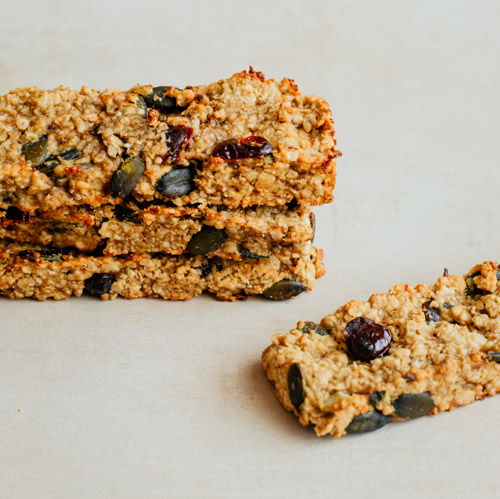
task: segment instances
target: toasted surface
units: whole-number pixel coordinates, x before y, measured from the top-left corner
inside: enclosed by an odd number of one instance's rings
[[[500,274],[497,263],[486,262],[476,266],[465,276],[444,275],[432,286],[395,285],[387,294],[374,294],[366,301],[351,301],[321,321],[319,332],[304,332],[312,328],[302,323],[288,333],[275,335],[270,346],[262,353],[265,373],[275,386],[278,398],[284,407],[298,416],[301,423],[314,425],[317,434],[339,437],[346,433],[373,430],[387,422],[450,410],[496,393],[500,390],[500,345]],[[347,324],[357,317],[366,317],[385,327],[391,334],[393,342],[387,355],[368,361],[361,361],[346,347],[345,332]]]
[[[100,91],[84,87],[79,91],[61,87],[51,90],[20,88],[0,97],[0,184],[3,194],[0,205],[6,207],[13,205],[29,211],[36,209],[49,210],[64,206],[83,205],[97,206],[118,201],[130,192],[138,200],[168,199],[177,205],[196,204],[223,204],[231,207],[259,205],[283,205],[295,199],[302,204],[315,205],[331,201],[335,178],[335,143],[332,117],[328,104],[321,98],[301,95],[292,80],[266,80],[261,73],[249,70],[211,84],[185,88],[165,87],[162,97],[173,105],[166,111],[145,105],[153,93],[153,86],[137,86],[128,91],[110,90]],[[270,143],[271,151],[245,159],[233,160],[214,155],[215,148],[229,139],[238,141],[253,136],[262,137]],[[158,181],[175,167],[183,169],[192,182],[188,192],[174,198],[158,190]],[[136,171],[138,183],[131,181],[121,193],[122,182],[115,182],[112,190],[113,177],[128,158],[141,158],[145,172]]]

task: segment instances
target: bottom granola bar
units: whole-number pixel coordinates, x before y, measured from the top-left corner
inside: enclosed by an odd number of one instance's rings
[[[0,294],[12,298],[32,297],[39,300],[68,298],[72,295],[80,296],[85,292],[108,299],[120,296],[127,298],[150,297],[178,300],[189,299],[205,291],[215,294],[219,300],[233,300],[251,295],[263,295],[272,299],[284,299],[293,297],[303,291],[312,289],[315,278],[323,275],[322,252],[312,247],[308,256],[282,261],[276,256],[259,259],[246,259],[237,261],[197,256],[134,253],[120,256],[96,256],[42,246],[23,245],[5,242],[1,243],[0,260]]]
[[[290,333],[274,335],[270,346],[263,353],[263,365],[268,378],[275,386],[277,396],[284,408],[295,413],[303,425],[312,424],[318,436],[330,434],[337,438],[347,433],[360,433],[375,430],[389,422],[405,420],[449,410],[500,392],[500,272],[496,263],[486,262],[475,267],[463,278],[445,273],[433,286],[419,285],[414,287],[398,284],[386,294],[374,294],[366,301],[351,301],[318,323],[301,321]]]

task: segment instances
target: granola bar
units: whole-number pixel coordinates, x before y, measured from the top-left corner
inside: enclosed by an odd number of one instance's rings
[[[301,95],[292,80],[274,81],[251,69],[214,83],[181,89],[174,87],[135,86],[129,91],[110,90],[100,91],[84,87],[79,91],[61,87],[51,90],[20,88],[0,97],[0,208],[15,206],[23,211],[52,210],[67,206],[117,204],[129,196],[140,202],[156,200],[169,201],[177,206],[198,205],[203,208],[209,205],[224,205],[230,208],[258,205],[281,206],[291,202],[307,205],[317,205],[331,201],[335,178],[335,158],[340,154],[336,150],[331,112],[327,102],[318,97]]]
[[[309,255],[287,261],[275,255],[260,259],[247,259],[236,261],[199,255],[177,255],[135,253],[119,256],[100,256],[79,253],[73,250],[60,250],[44,246],[24,245],[3,240],[0,244],[0,294],[12,298],[32,297],[41,300],[52,298],[58,300],[74,295],[79,296],[85,292],[106,299],[121,296],[127,298],[150,297],[178,300],[186,300],[205,292],[213,293],[219,300],[232,300],[244,298],[250,295],[261,295],[273,299],[290,298],[308,289],[312,289],[315,278],[323,274],[322,252],[311,246]]]
[[[419,285],[415,287],[398,284],[385,294],[374,294],[366,301],[351,301],[318,323],[301,321],[290,333],[275,335],[262,357],[265,371],[269,379],[275,386],[278,399],[287,411],[293,411],[303,425],[312,424],[318,436],[330,434],[337,438],[347,433],[357,433],[375,430],[392,421],[402,421],[455,408],[500,392],[500,271],[497,263],[487,262],[473,267],[463,278],[445,273],[433,286]]]
[[[134,203],[128,202],[116,206],[108,205],[93,209],[87,206],[73,207],[45,212],[27,213],[13,207],[0,211],[0,238],[9,239],[17,242],[51,246],[56,248],[73,247],[83,252],[90,252],[99,247],[106,256],[130,253],[153,253],[158,252],[176,255],[198,249],[198,253],[232,259],[253,258],[264,258],[280,253],[282,260],[287,254],[290,258],[310,254],[310,247],[314,234],[314,217],[310,209],[288,209],[284,207],[259,207],[229,210],[222,207],[208,207],[204,210],[194,207],[170,207],[163,204],[150,204],[142,207]]]

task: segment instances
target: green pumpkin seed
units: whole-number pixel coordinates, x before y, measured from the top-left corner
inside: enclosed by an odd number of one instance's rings
[[[393,403],[397,416],[406,419],[412,419],[424,416],[430,413],[434,409],[435,405],[431,396],[427,391],[419,394],[404,394],[399,396]]]
[[[48,156],[42,164],[37,167],[38,170],[47,175],[51,175],[55,167],[59,165],[63,161],[73,161],[82,156],[82,152],[75,148],[71,148],[61,153]]]
[[[224,229],[216,229],[215,227],[207,225],[203,225],[201,230],[197,233],[193,235],[188,244],[188,250],[195,255],[205,255],[217,251],[227,239],[227,235]]]
[[[299,331],[306,334],[311,333],[315,333],[321,336],[328,336],[329,334],[328,330],[327,330],[320,325],[316,323],[309,321],[305,322],[304,322]]]
[[[174,112],[178,109],[177,104],[175,98],[168,96],[164,95],[168,88],[167,86],[157,86],[152,89],[152,92],[144,96],[145,103],[148,107],[156,109],[163,113],[170,113]]]
[[[43,135],[33,142],[22,144],[21,151],[27,161],[31,161],[35,167],[43,163],[47,157],[48,153],[48,145],[47,136]]]
[[[135,104],[138,108],[139,112],[139,116],[144,118],[147,117],[148,111],[148,107],[146,101],[144,97],[138,94],[136,99]]]
[[[296,410],[300,413],[301,406],[305,399],[305,384],[300,368],[299,364],[292,364],[288,372],[287,378],[289,395],[292,403]]]
[[[194,189],[194,168],[188,167],[174,167],[174,168],[162,176],[155,186],[155,189],[164,196],[170,199],[178,198],[188,194]]]
[[[292,298],[307,290],[307,286],[295,280],[284,279],[280,281],[275,283],[269,287],[262,293],[264,297],[274,300],[284,300]]]
[[[329,412],[333,410],[333,406],[342,400],[349,400],[352,396],[345,392],[341,391],[337,391],[332,393],[325,399],[322,410],[326,412]]]
[[[243,247],[239,246],[238,249],[239,254],[244,258],[253,259],[269,258],[267,257],[269,256],[264,256],[254,253],[247,249]]]
[[[364,433],[373,431],[377,430],[381,428],[390,422],[390,417],[386,416],[381,413],[377,411],[373,411],[358,415],[354,417],[349,425],[346,429],[346,432],[350,434]]]
[[[491,360],[495,362],[500,363],[500,353],[496,352],[490,352],[486,354],[490,359]]]
[[[114,173],[111,180],[111,192],[114,197],[124,197],[128,195],[133,191],[140,181],[143,175],[145,168],[145,163],[140,157],[130,157],[124,161]]]

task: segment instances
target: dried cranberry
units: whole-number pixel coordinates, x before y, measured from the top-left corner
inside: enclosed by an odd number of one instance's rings
[[[180,151],[186,144],[190,139],[193,133],[193,129],[189,127],[182,125],[168,127],[166,134],[166,143],[170,150],[169,155],[177,157]]]
[[[112,284],[116,281],[115,275],[110,273],[95,273],[89,278],[85,282],[85,290],[90,294],[96,296],[100,296],[110,292]]]
[[[356,360],[369,361],[387,354],[393,341],[391,333],[383,326],[366,317],[357,317],[348,323],[345,329],[345,341],[350,355]]]
[[[10,206],[7,210],[5,215],[5,219],[7,220],[25,222],[29,221],[30,219],[29,213],[25,212],[14,206]]]
[[[234,160],[252,158],[270,154],[272,147],[270,143],[265,138],[256,136],[249,136],[238,141],[235,139],[228,140],[217,145],[214,149],[212,156],[219,157],[228,160]]]
[[[442,320],[440,314],[440,312],[438,308],[432,307],[430,306],[431,301],[426,302],[422,304],[422,309],[424,313],[425,317],[426,323],[434,322],[438,322]]]

